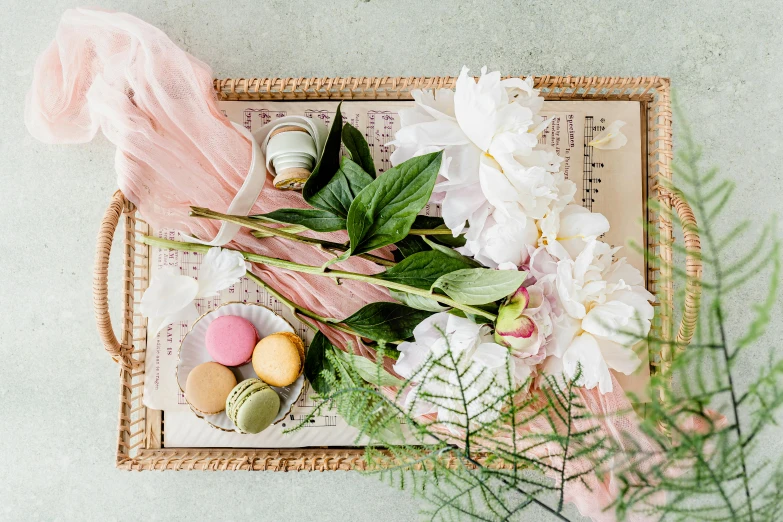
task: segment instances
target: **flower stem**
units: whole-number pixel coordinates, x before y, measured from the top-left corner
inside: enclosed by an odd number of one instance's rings
[[[338,270],[325,269],[319,266],[306,265],[294,262],[243,251],[235,250],[241,253],[246,260],[252,262],[283,269],[325,277],[337,280],[355,280],[428,298],[450,307],[459,309],[464,312],[480,316],[494,321],[498,316],[485,310],[471,306],[459,303],[444,295],[434,293],[407,285],[382,279],[374,276]],[[142,236],[141,243],[160,248],[206,253],[212,247],[200,244],[175,241],[149,236]]]
[[[409,229],[409,235],[425,236],[434,235],[451,235],[453,234],[451,230],[442,228],[435,229]],[[462,233],[468,232],[466,228]]]
[[[312,311],[301,306],[284,296],[275,289],[270,286],[254,273],[248,270],[245,275],[260,287],[264,289],[292,311],[293,315],[301,315],[319,322],[326,324],[335,329],[351,335],[362,337],[358,333],[344,326],[340,325],[338,320],[321,316]],[[319,331],[314,325],[306,321],[302,321],[314,330]]]
[[[309,244],[326,251],[337,251],[342,253],[349,249],[347,245],[320,239],[299,235],[275,228],[267,227],[259,224],[260,219],[234,215],[225,214],[213,211],[209,209],[200,207],[191,207],[190,216],[209,219],[215,219],[240,225],[252,230],[266,235],[278,237],[301,243]],[[366,259],[380,265],[389,267],[397,264],[393,261],[389,260],[370,254],[361,254],[357,256]],[[252,234],[256,237],[260,236]]]

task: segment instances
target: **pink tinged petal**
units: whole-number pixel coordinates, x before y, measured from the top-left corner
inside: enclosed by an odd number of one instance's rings
[[[641,360],[632,348],[626,347],[608,340],[598,338],[597,340],[601,353],[609,368],[624,374],[629,375],[636,371],[642,363]]]
[[[199,283],[192,277],[181,275],[177,269],[171,268],[162,270],[153,278],[142,298],[139,309],[144,317],[162,317],[178,312],[194,300],[198,293]]]
[[[590,389],[598,386],[601,393],[611,392],[613,388],[612,378],[596,339],[588,334],[582,334],[575,338],[563,356],[564,373],[573,380],[579,374],[578,384]]]
[[[524,383],[530,379],[532,372],[532,368],[521,360],[516,360],[512,356],[512,360],[514,363],[514,369],[513,373],[515,381],[515,385],[518,386]]]
[[[509,302],[520,307],[522,309],[527,308],[530,301],[530,295],[528,290],[525,286],[520,286],[510,297]]]
[[[557,356],[552,356],[546,358],[540,369],[540,374],[555,377],[559,379],[564,372],[563,361],[561,357]],[[546,381],[542,381],[542,386],[545,385]]]

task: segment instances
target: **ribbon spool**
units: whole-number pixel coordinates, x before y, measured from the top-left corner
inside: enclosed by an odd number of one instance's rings
[[[266,145],[266,161],[267,169],[275,175],[273,183],[276,188],[283,190],[301,190],[311,173],[317,161],[318,153],[315,140],[306,127],[294,123],[283,123],[274,127],[270,133]]]

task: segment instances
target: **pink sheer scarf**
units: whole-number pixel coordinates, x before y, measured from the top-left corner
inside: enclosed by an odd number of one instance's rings
[[[90,141],[100,129],[117,148],[115,160],[119,188],[138,208],[143,217],[157,228],[174,228],[202,238],[212,238],[218,229],[218,222],[187,217],[190,205],[225,211],[248,173],[251,159],[251,144],[236,130],[218,108],[210,67],[179,48],[160,30],[128,14],[84,9],[66,10],[53,41],[36,62],[32,87],[26,98],[25,122],[31,135],[47,143],[80,143]],[[366,303],[390,299],[384,290],[369,285],[347,281],[338,286],[328,279],[254,265],[254,271],[273,287],[304,306],[326,317],[344,318]],[[309,246],[275,238],[257,239],[243,231],[229,246],[307,264],[323,264],[330,256]],[[284,207],[304,207],[300,194],[275,190],[268,180],[252,212],[261,213]],[[342,269],[366,273],[377,271],[376,265],[357,258],[341,264]],[[348,339],[341,333],[330,329],[329,336],[341,344]]]

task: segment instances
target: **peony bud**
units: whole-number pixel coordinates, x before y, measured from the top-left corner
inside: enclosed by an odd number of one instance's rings
[[[517,355],[530,356],[536,354],[539,349],[538,327],[534,321],[524,313],[530,301],[529,294],[525,287],[520,287],[514,294],[510,295],[500,307],[495,327],[495,342],[508,348]]]

